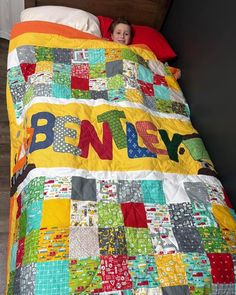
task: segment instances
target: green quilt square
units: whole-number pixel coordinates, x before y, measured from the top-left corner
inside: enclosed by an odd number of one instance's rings
[[[52,48],[44,47],[35,47],[35,52],[36,62],[43,61],[53,61],[53,59]]]
[[[69,266],[69,288],[70,294],[88,294],[92,293],[93,290],[102,288],[102,281],[100,273],[100,259],[97,257],[92,257],[90,258],[86,258],[78,260],[71,260]]]
[[[91,99],[91,93],[88,91],[84,91],[77,89],[72,89],[71,95],[72,93],[72,98],[81,99]]]
[[[89,67],[89,75],[90,79],[103,78],[107,77],[106,76],[106,72],[105,63],[99,63],[95,64],[90,64]]]
[[[24,250],[23,265],[25,265],[33,262],[37,262],[38,256],[38,252],[39,234],[39,230],[33,230],[27,235],[25,239]]]
[[[172,102],[169,100],[160,99],[158,98],[156,102],[157,110],[157,111],[167,113],[173,113],[172,106]]]
[[[128,49],[122,49],[121,52],[122,59],[126,59],[134,62],[138,62],[139,61],[138,57],[132,50]]]
[[[153,249],[151,239],[149,234],[149,230],[145,228],[136,228],[126,227],[125,230],[125,234],[127,246],[127,251],[129,256],[137,255],[139,254],[146,255],[153,254]]]
[[[107,227],[115,227],[124,226],[124,222],[122,213],[121,209],[120,204],[116,203],[112,203],[100,202],[98,204],[98,226],[102,228]]]
[[[23,236],[24,238],[26,234],[27,220],[27,212],[25,209],[21,214],[20,218],[19,219],[19,240],[23,238]]]
[[[208,152],[207,152],[205,147],[201,138],[197,137],[186,140],[183,140],[183,144],[186,146],[194,160],[202,160],[202,159],[206,160],[210,160],[210,158]]]
[[[42,200],[44,197],[44,185],[45,177],[36,177],[28,183],[28,184],[24,189],[21,194],[22,196],[22,202],[23,208],[29,204],[37,200]]]
[[[108,88],[108,90],[115,89],[124,88],[125,85],[124,80],[122,75],[118,74],[119,75],[116,75],[112,77],[108,78],[108,84],[107,82]]]

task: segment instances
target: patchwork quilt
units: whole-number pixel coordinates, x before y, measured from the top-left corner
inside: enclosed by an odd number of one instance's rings
[[[7,294],[63,295],[70,294],[148,295],[205,294],[235,294],[236,242],[236,231],[235,214],[229,202],[200,136],[191,123],[188,105],[178,84],[168,66],[159,62],[150,50],[141,46],[126,46],[103,40],[65,26],[42,22],[26,22],[15,25],[9,47],[8,66],[7,99],[11,136],[11,204],[7,281]]]

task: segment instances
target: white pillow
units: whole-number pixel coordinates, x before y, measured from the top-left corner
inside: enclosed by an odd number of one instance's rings
[[[34,21],[38,20],[41,21],[46,21],[66,25],[97,36],[101,38],[100,26],[98,18],[94,15],[85,11],[78,9],[60,6],[40,6],[26,9],[22,11],[20,19],[22,22],[27,21]]]

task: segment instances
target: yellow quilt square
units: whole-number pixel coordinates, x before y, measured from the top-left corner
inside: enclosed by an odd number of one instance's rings
[[[61,200],[57,200],[51,199],[53,200],[46,200],[43,202],[42,217],[41,228],[47,228],[51,227],[66,228],[70,226],[70,200],[65,200],[59,199]]]
[[[174,77],[170,76],[165,76],[165,78],[169,87],[177,91],[180,91],[180,87],[178,83],[175,79]]]
[[[143,98],[142,94],[139,90],[135,89],[127,89],[125,93],[125,97],[131,102],[138,103],[143,103]]]
[[[53,71],[53,63],[49,61],[39,61],[38,63],[37,61],[36,68],[36,73],[41,72],[45,72],[52,73]]]
[[[185,264],[183,262],[182,258],[182,254],[178,253],[177,254],[157,255],[155,255],[155,261],[157,266],[158,272],[158,278],[162,287],[185,285],[187,284],[187,280],[185,268]]]

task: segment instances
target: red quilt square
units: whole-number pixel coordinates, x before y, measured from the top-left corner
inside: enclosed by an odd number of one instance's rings
[[[80,78],[73,76],[71,76],[71,88],[74,89],[85,90],[89,90],[89,79],[84,78]]]
[[[17,198],[17,209],[16,218],[19,218],[21,216],[22,202],[22,198],[20,194]]]
[[[24,253],[24,247],[25,237],[21,239],[18,242],[18,247],[16,257],[16,268],[20,267],[22,264]]]
[[[20,65],[22,73],[26,82],[28,81],[28,77],[35,73],[36,64],[21,63]]]
[[[210,261],[212,277],[213,277],[213,283],[216,284],[230,284],[235,282],[234,275],[234,267],[232,257],[230,254],[226,253],[215,253],[213,254],[207,254],[208,257]]]
[[[162,85],[168,87],[167,83],[164,76],[160,76],[162,75],[155,74],[153,78],[155,86],[156,85]]]
[[[127,256],[123,255],[111,256],[113,255],[109,256],[101,256],[101,267],[102,283],[103,289],[104,291],[108,291],[130,289],[132,288],[132,283],[131,276],[128,269],[127,262]]]
[[[89,68],[88,64],[81,64],[77,65],[72,65],[72,72],[71,70],[72,76],[74,76],[79,78],[83,78],[88,79],[89,77]]]
[[[132,203],[122,203],[121,206],[122,211],[124,219],[124,225],[127,227],[143,228],[147,228],[147,220],[146,215],[145,208],[143,203],[136,203],[130,202]]]
[[[153,85],[152,83],[145,82],[141,80],[138,80],[138,82],[141,88],[142,92],[148,96],[154,96],[154,92]]]

